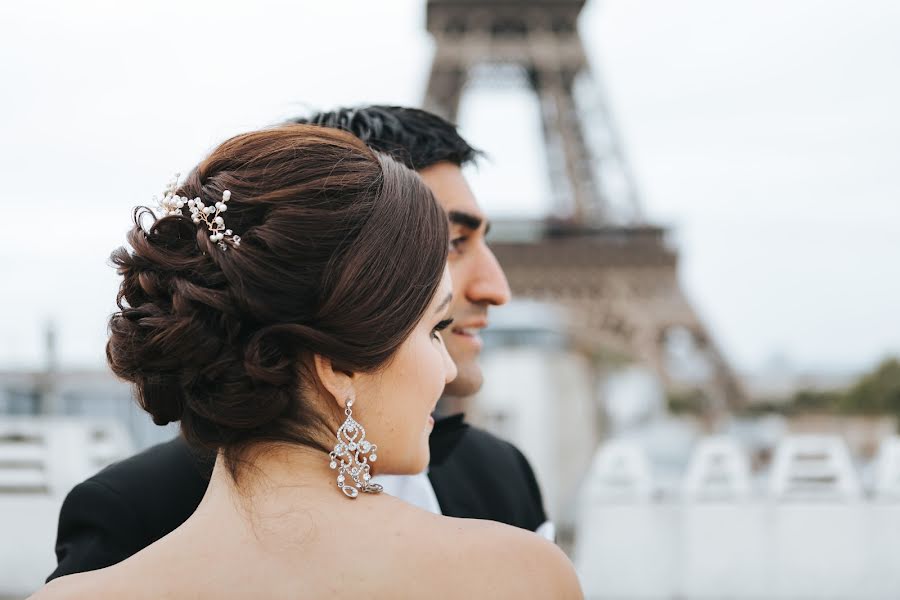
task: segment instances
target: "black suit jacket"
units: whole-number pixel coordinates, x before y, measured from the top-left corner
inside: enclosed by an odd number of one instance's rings
[[[212,458],[194,451],[179,437],[110,466],[73,488],[64,501],[60,514],[56,547],[58,565],[47,581],[68,574],[99,569],[122,561],[171,532],[185,521],[198,506],[206,490],[212,468]],[[438,420],[430,437],[431,460],[428,474],[443,514],[448,516],[494,520],[534,531],[546,520],[540,491],[530,465],[518,449],[511,444],[463,422],[463,415]]]

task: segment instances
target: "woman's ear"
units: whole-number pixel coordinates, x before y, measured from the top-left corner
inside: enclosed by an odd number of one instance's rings
[[[341,408],[345,408],[348,399],[355,397],[355,391],[353,385],[352,376],[348,373],[340,370],[336,370],[331,360],[319,354],[314,354],[314,365],[318,379],[325,390],[332,396],[334,400]]]

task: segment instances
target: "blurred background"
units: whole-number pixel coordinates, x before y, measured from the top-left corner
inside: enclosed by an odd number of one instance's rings
[[[336,106],[378,103],[423,106],[458,121],[463,135],[490,157],[467,172],[477,197],[494,223],[490,241],[511,282],[515,302],[493,311],[484,353],[485,387],[471,402],[469,419],[518,444],[537,470],[549,511],[590,598],[900,598],[900,452],[900,329],[898,325],[900,244],[900,5],[892,0],[680,0],[424,0],[228,3],[196,1],[139,4],[81,0],[0,4],[0,303],[0,597],[27,595],[52,571],[57,511],[68,489],[106,464],[177,434],[175,429],[154,427],[105,367],[103,349],[118,282],[106,259],[123,242],[133,205],[149,203],[176,171],[186,172],[219,142],[236,133]]]

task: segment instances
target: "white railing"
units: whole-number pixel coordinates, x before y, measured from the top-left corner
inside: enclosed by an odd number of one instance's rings
[[[900,500],[900,437],[892,437],[884,440],[881,445],[876,465],[874,492],[877,498],[888,501],[893,500]]]
[[[842,439],[836,436],[820,435],[789,436],[776,447],[770,479],[770,492],[773,498],[780,500],[819,500],[832,498],[836,500],[852,500],[861,497],[862,491],[846,446]]]
[[[631,502],[650,501],[653,490],[650,464],[645,454],[637,444],[623,440],[616,440],[606,444],[602,450],[595,457],[588,475],[587,498],[603,502],[622,501]]]
[[[623,448],[621,441],[602,447],[595,458],[593,476],[585,482],[577,526],[574,559],[588,598],[642,599],[685,598],[697,599],[900,598],[900,572],[895,561],[900,552],[900,438],[885,441],[876,461],[877,476],[872,490],[863,491],[843,443],[838,438],[821,436],[786,437],[776,450],[767,484],[754,486],[743,452],[733,441],[716,437],[698,444],[676,494],[660,495],[651,472],[648,482],[644,468],[630,470],[633,487],[650,490],[649,497],[623,503],[623,494],[611,494],[607,483],[594,480]],[[634,455],[635,446],[628,446],[628,460],[619,465],[647,463]]]
[[[716,437],[703,440],[696,448],[688,465],[682,488],[682,494],[685,499],[701,500],[742,500],[748,498],[751,492],[751,482],[749,462],[735,440],[725,437]]]
[[[0,596],[27,596],[40,586],[56,564],[54,549],[59,510],[66,493],[76,484],[106,465],[131,454],[133,449],[127,434],[117,422],[101,419],[37,417],[0,417]]]

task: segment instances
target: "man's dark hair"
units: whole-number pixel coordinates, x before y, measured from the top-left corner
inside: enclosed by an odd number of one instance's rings
[[[473,147],[460,136],[455,125],[436,115],[420,109],[395,106],[374,105],[365,107],[343,108],[292,119],[293,123],[317,125],[344,130],[355,135],[371,148],[390,155],[396,160],[415,170],[419,170],[439,162],[448,161],[459,166],[475,161],[483,153]]]

